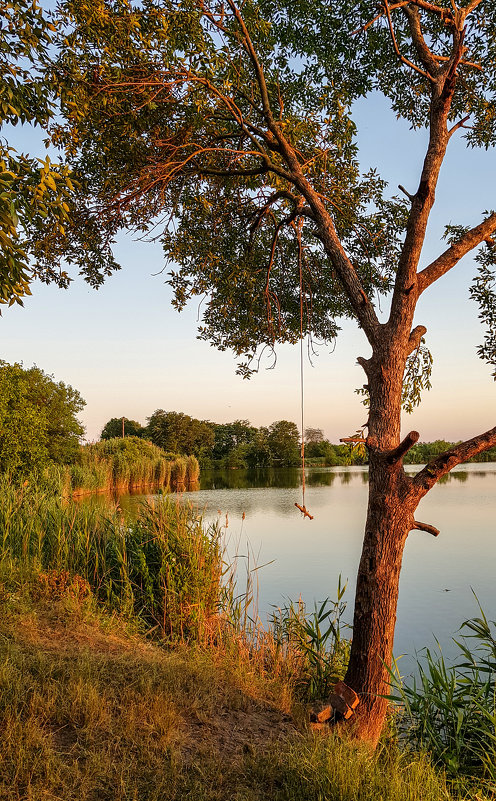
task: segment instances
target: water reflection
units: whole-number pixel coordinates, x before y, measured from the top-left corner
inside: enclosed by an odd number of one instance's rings
[[[260,488],[294,488],[301,485],[301,470],[297,468],[252,468],[254,469],[224,470],[202,470],[200,478],[200,489],[205,490]]]
[[[209,490],[262,488],[299,488],[302,484],[302,470],[298,468],[256,468],[258,469],[218,470],[202,470],[199,487],[194,489]],[[305,481],[307,486],[318,487],[332,486],[337,479],[343,485],[348,485],[354,482],[368,484],[369,477],[368,470],[366,466],[328,468],[322,467],[307,467],[305,471]],[[494,472],[489,464],[482,469],[477,464],[461,466],[442,477],[438,483],[445,484],[452,482],[464,483],[471,477],[484,477]],[[406,472],[411,475],[418,473],[423,466],[413,465],[406,465]]]

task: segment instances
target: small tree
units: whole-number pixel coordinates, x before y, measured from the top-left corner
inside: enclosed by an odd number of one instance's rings
[[[123,436],[123,427],[124,429],[124,436],[142,436],[145,429],[139,422],[124,417],[119,418],[111,418],[105,425],[102,430],[100,437],[101,440],[105,440]]]
[[[300,437],[297,425],[293,422],[283,420],[272,423],[269,427],[269,431],[267,440],[272,457],[273,464],[277,466],[294,466],[300,464]]]
[[[304,435],[305,443],[309,443],[316,444],[320,443],[324,441],[324,437],[322,429],[307,427],[305,430]]]
[[[413,322],[418,299],[468,253],[477,253],[478,269],[471,291],[488,331],[479,353],[490,365],[496,365],[495,212],[485,212],[477,226],[448,225],[446,247],[429,265],[420,260],[441,167],[451,138],[465,133],[470,146],[492,147],[496,138],[496,7],[492,0],[407,0],[378,4],[373,0],[245,0],[240,10],[233,0],[194,0],[190,2],[110,0],[96,5],[74,0],[63,5],[67,25],[56,68],[66,76],[61,101],[66,123],[55,132],[88,187],[87,203],[95,219],[111,233],[119,227],[145,228],[162,217],[164,253],[175,264],[170,276],[179,309],[193,296],[205,297],[200,337],[246,356],[239,368],[244,376],[253,371],[256,349],[279,341],[296,342],[301,334],[332,341],[341,317],[354,317],[368,339],[371,355],[357,359],[364,371],[369,414],[362,438],[369,453],[369,504],[356,590],[353,640],[346,682],[362,694],[355,731],[376,743],[383,725],[402,556],[408,533],[414,528],[436,534],[434,527],[415,520],[419,500],[453,467],[496,443],[496,427],[438,454],[415,476],[405,475],[402,459],[419,437],[416,431],[400,437],[401,408],[413,409],[429,379],[429,355],[424,346],[425,326]],[[389,97],[394,112],[416,128],[427,127],[429,136],[417,187],[393,197],[374,170],[361,174],[357,160],[352,103],[374,89]],[[381,294],[389,300],[389,314],[383,323],[376,308]]]
[[[152,442],[167,451],[175,453],[189,455],[193,454],[199,458],[205,455],[210,456],[214,441],[214,434],[213,425],[206,421],[202,421],[180,412],[166,412],[159,408],[148,418],[148,425],[145,432]]]

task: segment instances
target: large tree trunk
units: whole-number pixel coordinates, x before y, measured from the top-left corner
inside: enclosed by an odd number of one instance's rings
[[[352,642],[350,660],[345,682],[359,693],[361,701],[354,723],[356,735],[376,745],[382,730],[387,709],[387,701],[380,696],[387,693],[389,675],[385,666],[390,666],[395,628],[399,581],[403,551],[408,533],[412,527],[412,511],[405,497],[405,480],[402,465],[386,466],[383,459],[371,454],[370,469],[369,505],[362,553],[357,578]]]
[[[396,354],[374,370],[374,357],[368,364],[370,396],[369,437],[369,501],[362,553],[357,578],[352,642],[349,665],[344,681],[360,694],[360,703],[352,724],[355,734],[375,746],[381,733],[387,709],[387,701],[380,696],[387,693],[389,676],[387,668],[391,663],[402,556],[407,537],[414,524],[413,513],[418,502],[403,468],[401,455],[395,452],[399,445],[402,377],[405,359]]]

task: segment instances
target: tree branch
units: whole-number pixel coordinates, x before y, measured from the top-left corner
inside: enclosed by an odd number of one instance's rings
[[[465,255],[479,245],[489,237],[496,232],[496,213],[492,213],[488,218],[465,234],[434,261],[420,272],[417,277],[418,290],[419,294],[423,292],[434,282],[454,267],[460,260]]]
[[[435,79],[431,81],[430,122],[429,142],[425,156],[418,188],[413,199],[407,224],[405,240],[399,261],[391,305],[391,311],[387,326],[397,332],[411,325],[415,304],[418,298],[417,279],[417,270],[425,237],[428,220],[435,199],[435,195],[440,169],[444,159],[449,141],[447,122],[456,85],[456,70],[463,53],[463,29],[459,30],[455,27],[453,31],[452,55],[444,68],[437,68]],[[431,11],[445,12],[445,9],[432,8],[430,3],[416,2],[412,0],[413,4]]]
[[[396,448],[391,451],[386,458],[386,462],[391,465],[400,461],[411,448],[415,445],[419,438],[419,432],[415,431],[411,431]]]
[[[388,0],[384,0],[384,6],[386,13],[389,28],[392,42],[396,54],[402,63],[403,63],[424,77],[433,82],[433,76],[420,68],[402,54],[398,46],[392,22]]]
[[[465,462],[482,452],[496,445],[496,425],[495,427],[471,439],[461,443],[448,450],[431,460],[412,480],[412,485],[422,497],[433,487],[441,477],[449,472],[456,466],[461,463]]]
[[[427,71],[432,81],[439,71],[439,67],[432,52],[427,45],[422,32],[419,13],[417,7],[405,6],[404,11],[407,17],[413,43],[418,56],[421,62]]]
[[[424,531],[431,534],[436,537],[440,534],[440,531],[435,527],[429,524],[414,520],[414,524],[412,530],[419,530]]]
[[[426,334],[427,330],[425,326],[419,325],[414,328],[411,333],[409,338],[408,345],[408,355],[418,348],[420,344],[422,337]]]

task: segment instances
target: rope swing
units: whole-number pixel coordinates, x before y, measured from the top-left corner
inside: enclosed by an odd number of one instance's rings
[[[300,217],[297,227],[298,256],[299,276],[300,323],[300,394],[301,416],[301,452],[302,474],[302,505],[295,502],[295,506],[299,509],[303,516],[312,520],[313,516],[310,514],[305,505],[305,452],[304,429],[304,371],[303,348],[303,289],[302,268],[303,254],[301,238],[301,230],[303,221]]]

